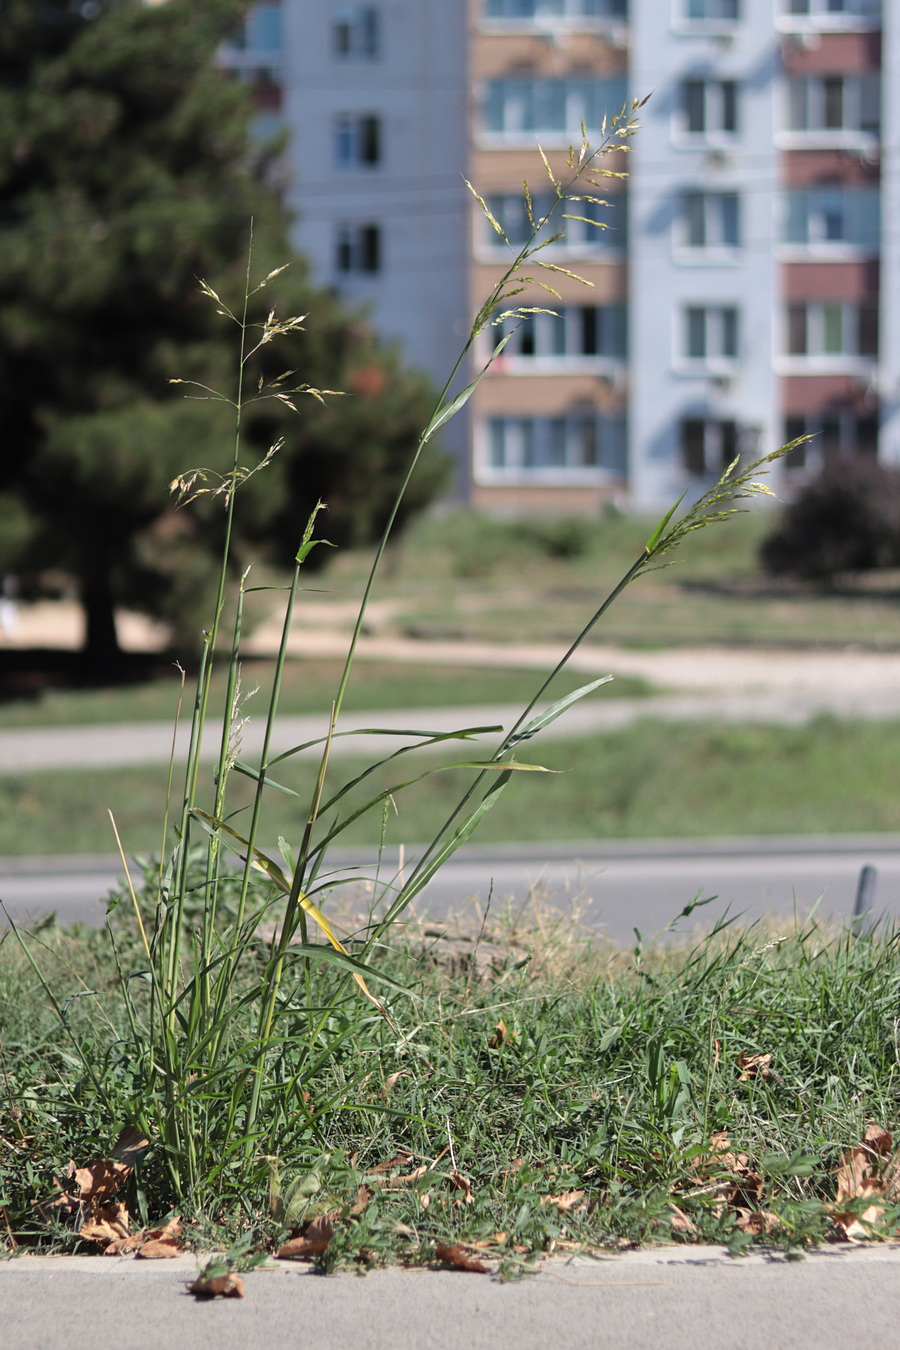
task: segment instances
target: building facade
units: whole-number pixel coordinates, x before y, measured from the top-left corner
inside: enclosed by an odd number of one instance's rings
[[[549,273],[559,300],[531,283],[514,303],[544,311],[511,328],[509,341],[448,437],[460,458],[460,493],[478,506],[497,511],[597,511],[606,500],[653,510],[684,491],[699,493],[737,454],[756,456],[807,432],[815,435],[778,469],[785,487],[836,454],[875,454],[900,462],[900,312],[891,301],[900,283],[900,171],[900,0],[407,0],[347,4],[321,0],[271,0],[257,5],[221,60],[254,86],[263,133],[281,123],[290,132],[286,197],[295,215],[294,242],[311,260],[315,278],[369,309],[373,324],[443,384],[484,298],[530,230],[521,185],[528,180],[538,216],[550,190],[535,147],[542,146],[554,175],[563,178],[566,152],[585,126],[592,141],[627,100],[649,94],[638,135],[605,164],[629,177],[610,180],[605,205],[583,207],[594,222],[571,220],[539,256],[591,283]],[[510,242],[498,235],[464,184],[474,184]],[[494,327],[474,358],[483,358],[504,330]]]

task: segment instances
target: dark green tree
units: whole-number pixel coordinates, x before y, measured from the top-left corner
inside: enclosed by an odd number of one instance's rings
[[[30,585],[52,570],[73,577],[86,613],[86,651],[94,664],[116,655],[114,607],[126,603],[200,632],[197,606],[218,540],[221,512],[208,498],[176,513],[166,485],[180,472],[197,464],[225,472],[233,451],[228,426],[216,405],[185,399],[173,376],[232,391],[236,337],[198,288],[200,277],[232,296],[242,287],[252,217],[257,275],[290,259],[285,216],[269,183],[272,151],[255,146],[249,130],[253,109],[246,88],[216,68],[215,51],[248,7],[239,0],[174,0],[149,6],[138,0],[6,0],[0,32],[0,570],[14,570]],[[279,279],[278,312],[309,314],[307,325],[267,358],[311,385],[350,392],[324,409],[308,398],[296,418],[272,404],[248,421],[249,440],[261,453],[280,435],[286,444],[270,469],[257,476],[238,528],[277,558],[290,559],[309,508],[320,496],[327,502],[332,538],[355,543],[370,539],[384,518],[430,400],[426,381],[403,370],[394,352],[379,345],[363,321],[311,286],[299,260]],[[413,506],[433,495],[442,476],[436,459],[425,467]]]

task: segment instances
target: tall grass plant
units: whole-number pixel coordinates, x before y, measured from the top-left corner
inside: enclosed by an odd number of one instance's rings
[[[299,530],[294,572],[285,590],[282,636],[267,701],[262,752],[252,764],[240,754],[247,693],[240,679],[244,600],[254,589],[247,574],[239,579],[231,634],[224,632],[233,528],[244,484],[279,452],[279,442],[253,467],[242,463],[242,427],[249,406],[270,399],[300,412],[304,400],[337,397],[333,392],[308,387],[291,371],[269,384],[253,378],[256,353],[303,324],[300,317],[255,316],[278,274],[253,282],[251,252],[243,295],[235,307],[204,283],[202,293],[236,332],[238,351],[234,392],[189,386],[189,395],[231,405],[235,417],[232,470],[218,479],[199,466],[180,475],[172,487],[181,500],[208,493],[223,504],[225,537],[215,608],[202,646],[183,787],[176,793],[174,759],[169,772],[169,811],[160,831],[161,859],[148,886],[128,877],[129,934],[110,922],[126,1029],[98,1054],[99,1035],[85,1035],[82,1004],[61,1003],[41,965],[39,943],[20,933],[23,950],[69,1040],[65,1053],[81,1070],[66,1107],[76,1117],[95,1116],[98,1102],[109,1111],[109,1130],[133,1124],[152,1141],[147,1168],[157,1194],[207,1210],[227,1197],[234,1204],[272,1184],[272,1177],[329,1144],[328,1120],[353,1116],[367,1069],[358,1049],[365,1041],[401,1045],[407,1018],[415,1018],[415,993],[385,958],[393,929],[438,870],[474,832],[517,774],[545,772],[517,756],[544,728],[607,681],[605,676],[553,700],[553,685],[619,594],[695,533],[730,517],[747,499],[769,492],[760,477],[774,456],[728,468],[718,483],[696,501],[672,506],[611,592],[600,601],[510,728],[462,726],[452,735],[372,727],[385,741],[384,756],[342,783],[333,770],[332,758],[357,647],[394,521],[424,448],[465,404],[508,340],[510,327],[536,311],[515,301],[526,287],[539,286],[554,300],[553,275],[564,270],[544,257],[553,223],[581,215],[612,174],[602,156],[625,145],[634,130],[636,105],[613,120],[598,150],[585,142],[569,154],[569,178],[561,182],[543,160],[554,194],[547,218],[535,218],[531,193],[525,190],[532,235],[516,250],[480,198],[487,219],[510,249],[511,262],[484,303],[409,462],[408,472],[372,561],[323,739],[276,754],[270,750],[294,612],[301,599],[303,567],[318,539],[320,505]],[[420,779],[450,768],[468,775],[468,785],[411,867],[395,874],[387,866],[379,873],[367,918],[351,941],[342,940],[322,904],[336,884],[328,853],[354,821],[368,817],[376,842],[391,810]],[[266,803],[276,793],[294,801],[295,825],[275,859],[263,850]],[[289,760],[313,745],[319,756],[311,794],[302,798],[279,777]],[[481,335],[504,331],[472,381],[457,391]],[[416,754],[447,743],[460,743],[462,756],[416,770]],[[212,675],[221,662],[226,668],[224,711],[213,733]],[[235,814],[228,795],[236,774],[252,784],[251,804]],[[218,735],[214,782],[203,781],[202,750],[210,734]],[[359,801],[359,791],[387,767],[392,780]],[[470,748],[474,736],[497,733],[496,747],[486,753]],[[106,995],[84,989],[101,1016]],[[572,531],[553,546],[581,547]],[[413,744],[390,748],[398,735],[415,737]],[[317,1094],[326,1075],[327,1098]]]

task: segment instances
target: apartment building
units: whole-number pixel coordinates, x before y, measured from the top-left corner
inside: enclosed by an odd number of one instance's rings
[[[558,177],[583,124],[596,142],[603,120],[631,98],[651,94],[629,153],[607,161],[630,177],[609,182],[606,206],[584,208],[602,228],[572,220],[541,256],[589,280],[590,289],[557,272],[558,301],[530,285],[515,302],[555,311],[514,326],[509,343],[456,424],[452,443],[460,458],[460,490],[473,504],[500,511],[598,511],[607,500],[653,510],[681,492],[699,493],[736,454],[759,455],[807,431],[816,435],[779,470],[785,487],[834,454],[876,454],[900,462],[900,307],[888,302],[900,284],[900,88],[900,0],[695,0],[382,0],[378,3],[284,0],[258,4],[221,59],[255,88],[262,132],[282,123],[290,133],[286,197],[296,215],[295,242],[311,258],[316,278],[370,311],[373,323],[441,383],[451,369],[472,317],[511,255],[464,186],[474,182],[515,249],[530,230],[521,190],[527,178],[540,214],[549,188],[535,149],[539,142]]]

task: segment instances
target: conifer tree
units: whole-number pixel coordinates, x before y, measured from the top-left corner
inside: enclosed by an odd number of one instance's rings
[[[228,426],[216,405],[187,399],[171,377],[232,389],[236,338],[198,288],[202,277],[224,294],[242,287],[252,218],[257,275],[290,259],[285,217],[268,181],[269,153],[253,145],[249,94],[215,65],[216,49],[247,8],[237,0],[174,0],[149,6],[138,0],[7,0],[0,34],[0,571],[16,571],[28,584],[53,569],[74,578],[86,615],[86,651],[99,664],[116,655],[115,605],[138,607],[199,635],[198,607],[217,541],[220,506],[207,500],[177,512],[166,489],[178,472],[199,465],[225,472],[233,452]],[[250,419],[247,430],[261,453],[281,434],[286,445],[269,469],[254,478],[244,537],[289,560],[309,507],[321,496],[328,506],[333,539],[362,543],[380,526],[428,405],[428,385],[375,340],[363,321],[311,284],[298,260],[279,280],[279,312],[308,313],[307,327],[271,358],[311,385],[350,392],[322,409],[310,399],[291,421],[287,410]],[[412,507],[422,504],[440,486],[440,467],[434,459],[422,475]]]

